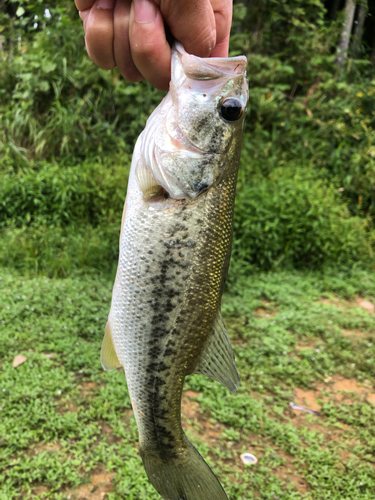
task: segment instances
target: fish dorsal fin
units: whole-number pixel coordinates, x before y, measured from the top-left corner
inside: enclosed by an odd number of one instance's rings
[[[101,363],[104,370],[109,371],[115,370],[115,369],[120,367],[121,365],[118,359],[114,346],[109,322],[108,321],[105,329],[105,333],[101,349]]]
[[[240,378],[236,367],[234,354],[227,331],[224,324],[220,310],[216,318],[212,332],[195,368],[194,373],[204,375],[218,381],[227,387],[233,393],[235,393],[240,383]]]

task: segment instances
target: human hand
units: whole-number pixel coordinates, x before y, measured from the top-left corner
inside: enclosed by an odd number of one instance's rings
[[[167,40],[165,25],[174,38],[181,42],[187,52],[202,57],[227,57],[232,16],[232,0],[74,0],[84,25],[87,52],[92,60],[102,69],[111,69],[117,66],[121,74],[128,80],[135,82],[145,79],[161,90],[167,90],[171,76],[171,48]]]

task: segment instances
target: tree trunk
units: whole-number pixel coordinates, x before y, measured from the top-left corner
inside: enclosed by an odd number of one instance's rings
[[[341,34],[338,48],[337,52],[337,56],[336,65],[341,69],[343,69],[347,58],[351,32],[355,12],[356,0],[346,0],[345,7],[345,15]]]
[[[361,0],[359,8],[358,18],[358,22],[355,27],[353,38],[352,51],[355,57],[359,55],[360,50],[364,24],[367,12],[367,0]]]

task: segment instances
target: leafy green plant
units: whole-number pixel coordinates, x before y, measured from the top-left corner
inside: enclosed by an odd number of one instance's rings
[[[41,218],[46,222],[59,226],[64,226],[70,223],[88,223],[96,226],[100,223],[118,221],[124,203],[129,167],[129,158],[124,154],[122,157],[112,157],[110,161],[85,162],[72,166],[63,166],[57,163],[41,162],[31,168],[25,167],[16,174],[11,171],[5,172],[0,181],[0,227],[12,224],[18,226],[31,223],[37,218]]]
[[[234,257],[266,270],[280,265],[292,268],[310,267],[316,268],[332,265],[354,265],[358,262],[371,262],[372,256],[373,237],[369,230],[372,228],[371,221],[351,216],[345,204],[339,201],[339,196],[334,187],[329,185],[327,181],[314,177],[308,168],[303,172],[297,167],[288,169],[281,167],[274,169],[268,177],[252,175],[246,169],[240,174],[239,189],[236,201],[235,222]]]
[[[0,78],[3,83],[0,92],[0,155],[4,155],[8,165],[22,165],[34,158],[52,158],[62,156],[69,160],[103,155],[121,150],[131,151],[135,140],[139,134],[150,111],[160,100],[160,94],[144,83],[134,85],[126,83],[116,72],[108,72],[98,69],[85,53],[82,27],[73,2],[65,7],[53,7],[49,4],[43,4],[42,14],[39,6],[27,3],[24,8],[37,9],[36,17],[43,20],[31,35],[21,30],[19,18],[7,19],[5,32],[11,40],[18,36],[20,40],[19,44],[10,44],[8,52],[0,52]],[[43,10],[49,6],[52,12],[53,22],[43,19]]]

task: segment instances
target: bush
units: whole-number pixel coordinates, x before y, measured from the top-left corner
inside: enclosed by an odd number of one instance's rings
[[[61,226],[71,223],[88,223],[94,226],[118,220],[121,215],[126,193],[126,187],[129,169],[129,158],[125,156],[120,159],[118,156],[102,162],[86,162],[70,167],[65,167],[55,163],[42,162],[35,165],[33,169],[27,168],[19,170],[17,174],[10,172],[3,175],[0,181],[0,228],[12,224],[18,226],[33,223],[38,219],[50,224]]]
[[[4,17],[0,9],[0,22],[3,26],[3,31],[9,38],[8,50],[0,52],[0,154],[3,158],[2,164],[13,167],[24,166],[32,159],[56,159],[69,163],[123,151],[131,152],[135,141],[152,109],[160,102],[161,94],[146,83],[128,84],[117,72],[100,70],[89,58],[85,50],[82,25],[73,2],[68,2],[65,7],[45,3],[36,5],[25,3],[29,9],[36,9],[38,20],[38,29],[21,27],[22,19]],[[51,19],[43,19],[44,11],[49,6]],[[12,42],[18,38],[19,44]]]
[[[236,206],[234,228],[234,257],[262,269],[270,269],[279,266],[294,268],[322,268],[328,265],[341,266],[352,266],[359,262],[370,263],[372,258],[372,248],[373,238],[370,232],[371,222],[358,217],[351,217],[346,205],[339,201],[338,193],[326,180],[316,179],[307,172],[303,173],[298,169],[286,169],[278,168],[268,177],[255,177],[249,182],[245,172],[241,171]]]
[[[25,276],[37,274],[47,275],[51,277],[64,277],[76,274],[103,274],[114,277],[117,265],[120,227],[120,220],[103,226],[94,228],[90,224],[84,225],[72,224],[64,228],[52,225],[42,219],[36,219],[32,224],[19,227],[12,225],[0,231],[0,267],[13,268]]]

